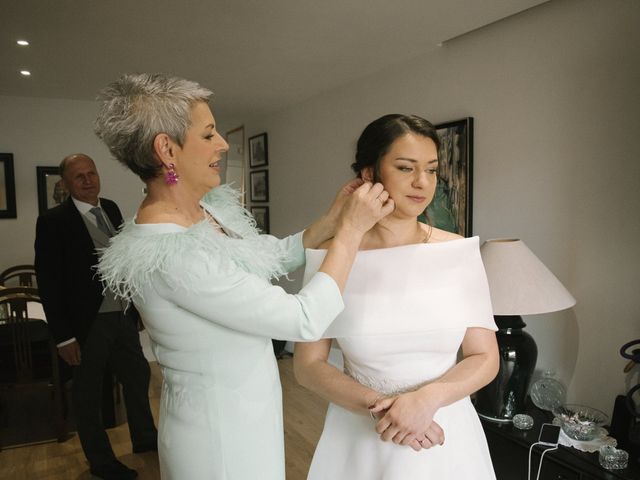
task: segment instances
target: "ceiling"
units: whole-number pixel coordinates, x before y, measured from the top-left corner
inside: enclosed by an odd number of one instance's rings
[[[217,114],[235,118],[263,114],[283,108],[335,87],[438,48],[438,44],[547,1],[537,0],[348,0],[337,1],[297,0],[2,0],[0,21],[0,95],[93,100],[101,88],[124,72],[164,72],[192,79],[214,90]],[[20,47],[15,42],[22,37],[30,42],[29,47]],[[25,78],[18,73],[27,68],[33,75]]]

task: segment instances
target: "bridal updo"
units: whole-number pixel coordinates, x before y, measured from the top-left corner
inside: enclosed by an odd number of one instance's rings
[[[411,133],[423,136],[432,140],[439,150],[440,142],[434,126],[427,120],[415,115],[387,114],[375,120],[366,126],[358,140],[355,161],[351,166],[352,170],[360,177],[363,170],[373,166],[374,182],[380,181],[379,174],[380,160],[389,150],[394,141],[407,134]]]

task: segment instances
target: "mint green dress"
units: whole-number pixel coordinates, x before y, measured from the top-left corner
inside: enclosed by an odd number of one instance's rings
[[[320,272],[295,296],[269,282],[304,264],[302,232],[281,240],[257,232],[253,220],[237,201],[237,194],[230,187],[221,186],[206,195],[201,204],[225,230],[226,236],[209,222],[203,221],[188,228],[173,224],[138,224],[129,221],[104,252],[99,265],[99,272],[104,282],[123,298],[133,302],[141,315],[163,374],[158,441],[162,479],[250,480],[283,480],[285,476],[281,388],[270,338],[297,341],[317,340],[343,308],[340,290],[332,278]]]

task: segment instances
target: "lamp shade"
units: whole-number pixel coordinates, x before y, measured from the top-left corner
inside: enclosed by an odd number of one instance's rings
[[[533,315],[564,310],[575,305],[576,301],[573,297],[556,277],[531,251],[521,239],[493,239],[484,242],[481,248],[481,254],[487,275],[493,308],[494,315]]]

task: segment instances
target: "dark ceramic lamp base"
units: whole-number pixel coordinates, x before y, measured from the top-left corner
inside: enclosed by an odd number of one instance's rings
[[[496,333],[500,357],[500,366],[499,371],[495,379],[476,393],[476,410],[481,417],[494,422],[511,422],[514,415],[525,412],[525,401],[529,385],[535,368],[537,357],[537,347],[532,336],[523,330],[526,325],[520,316],[496,316],[494,318],[499,329]]]

